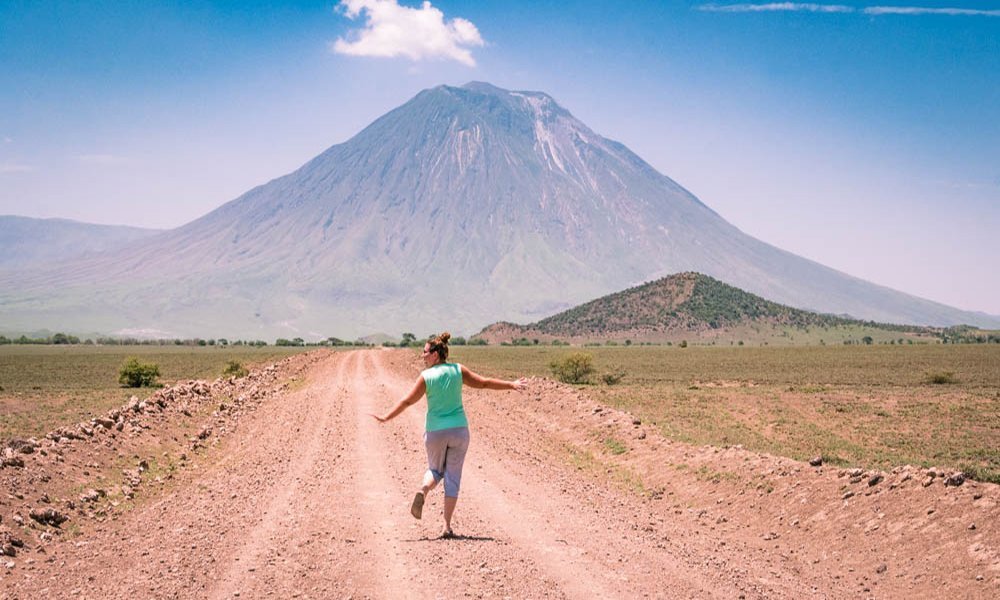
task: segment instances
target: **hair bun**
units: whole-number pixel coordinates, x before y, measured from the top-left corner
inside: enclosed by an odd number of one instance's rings
[[[449,332],[443,332],[439,337],[439,338],[442,343],[447,344],[450,339],[451,336]]]

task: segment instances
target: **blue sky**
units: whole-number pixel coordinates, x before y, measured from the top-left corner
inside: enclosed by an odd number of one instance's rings
[[[171,228],[196,218],[257,185],[288,172],[429,86],[484,80],[506,88],[544,90],[600,134],[622,142],[741,229],[765,241],[867,280],[958,307],[1000,314],[1000,135],[1000,1],[784,3],[626,2],[432,2],[430,6],[396,0],[336,2],[166,1],[66,2],[0,1],[0,214],[70,218],[91,222]],[[396,37],[388,34],[395,19],[412,19]]]

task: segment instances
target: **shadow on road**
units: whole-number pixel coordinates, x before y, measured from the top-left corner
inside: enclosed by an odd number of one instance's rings
[[[464,541],[491,542],[497,539],[490,537],[455,534],[447,537],[445,536],[425,537],[414,539],[401,540],[407,542],[433,542]]]

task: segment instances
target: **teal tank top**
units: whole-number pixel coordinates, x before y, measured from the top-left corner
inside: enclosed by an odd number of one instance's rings
[[[421,375],[425,382],[428,407],[426,419],[426,431],[433,431],[457,427],[468,427],[468,422],[462,405],[462,379],[461,366],[456,363],[440,363],[422,371]]]

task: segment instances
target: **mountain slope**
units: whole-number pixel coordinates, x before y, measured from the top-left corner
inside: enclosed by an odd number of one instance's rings
[[[146,239],[162,231],[160,230],[121,226],[98,225],[63,219],[40,219],[9,215],[0,215],[0,268],[18,268],[41,263],[50,263],[116,249],[136,241]]]
[[[294,172],[256,188],[199,219],[129,250],[81,261],[68,268],[19,273],[14,291],[0,274],[0,305],[11,325],[72,328],[75,323],[108,330],[145,328],[185,335],[354,337],[376,331],[473,331],[497,319],[531,321],[611,291],[677,271],[699,271],[784,304],[884,321],[947,324],[966,322],[990,326],[990,317],[964,312],[864,282],[770,246],[740,232],[672,180],[660,174],[619,143],[600,137],[543,92],[509,92],[482,82],[459,87],[442,86],[424,91],[402,106],[384,115],[347,142],[335,145]]]
[[[902,337],[911,339],[935,336],[935,332],[926,327],[885,325],[814,313],[772,302],[699,273],[687,272],[666,277],[599,298],[528,325],[504,322],[492,324],[475,336],[491,343],[515,342],[524,339],[572,341],[577,343],[608,340],[653,341],[678,341],[683,339],[768,341],[786,344],[795,341],[790,332],[799,332],[798,343],[858,341],[867,335],[876,340],[895,340]]]

